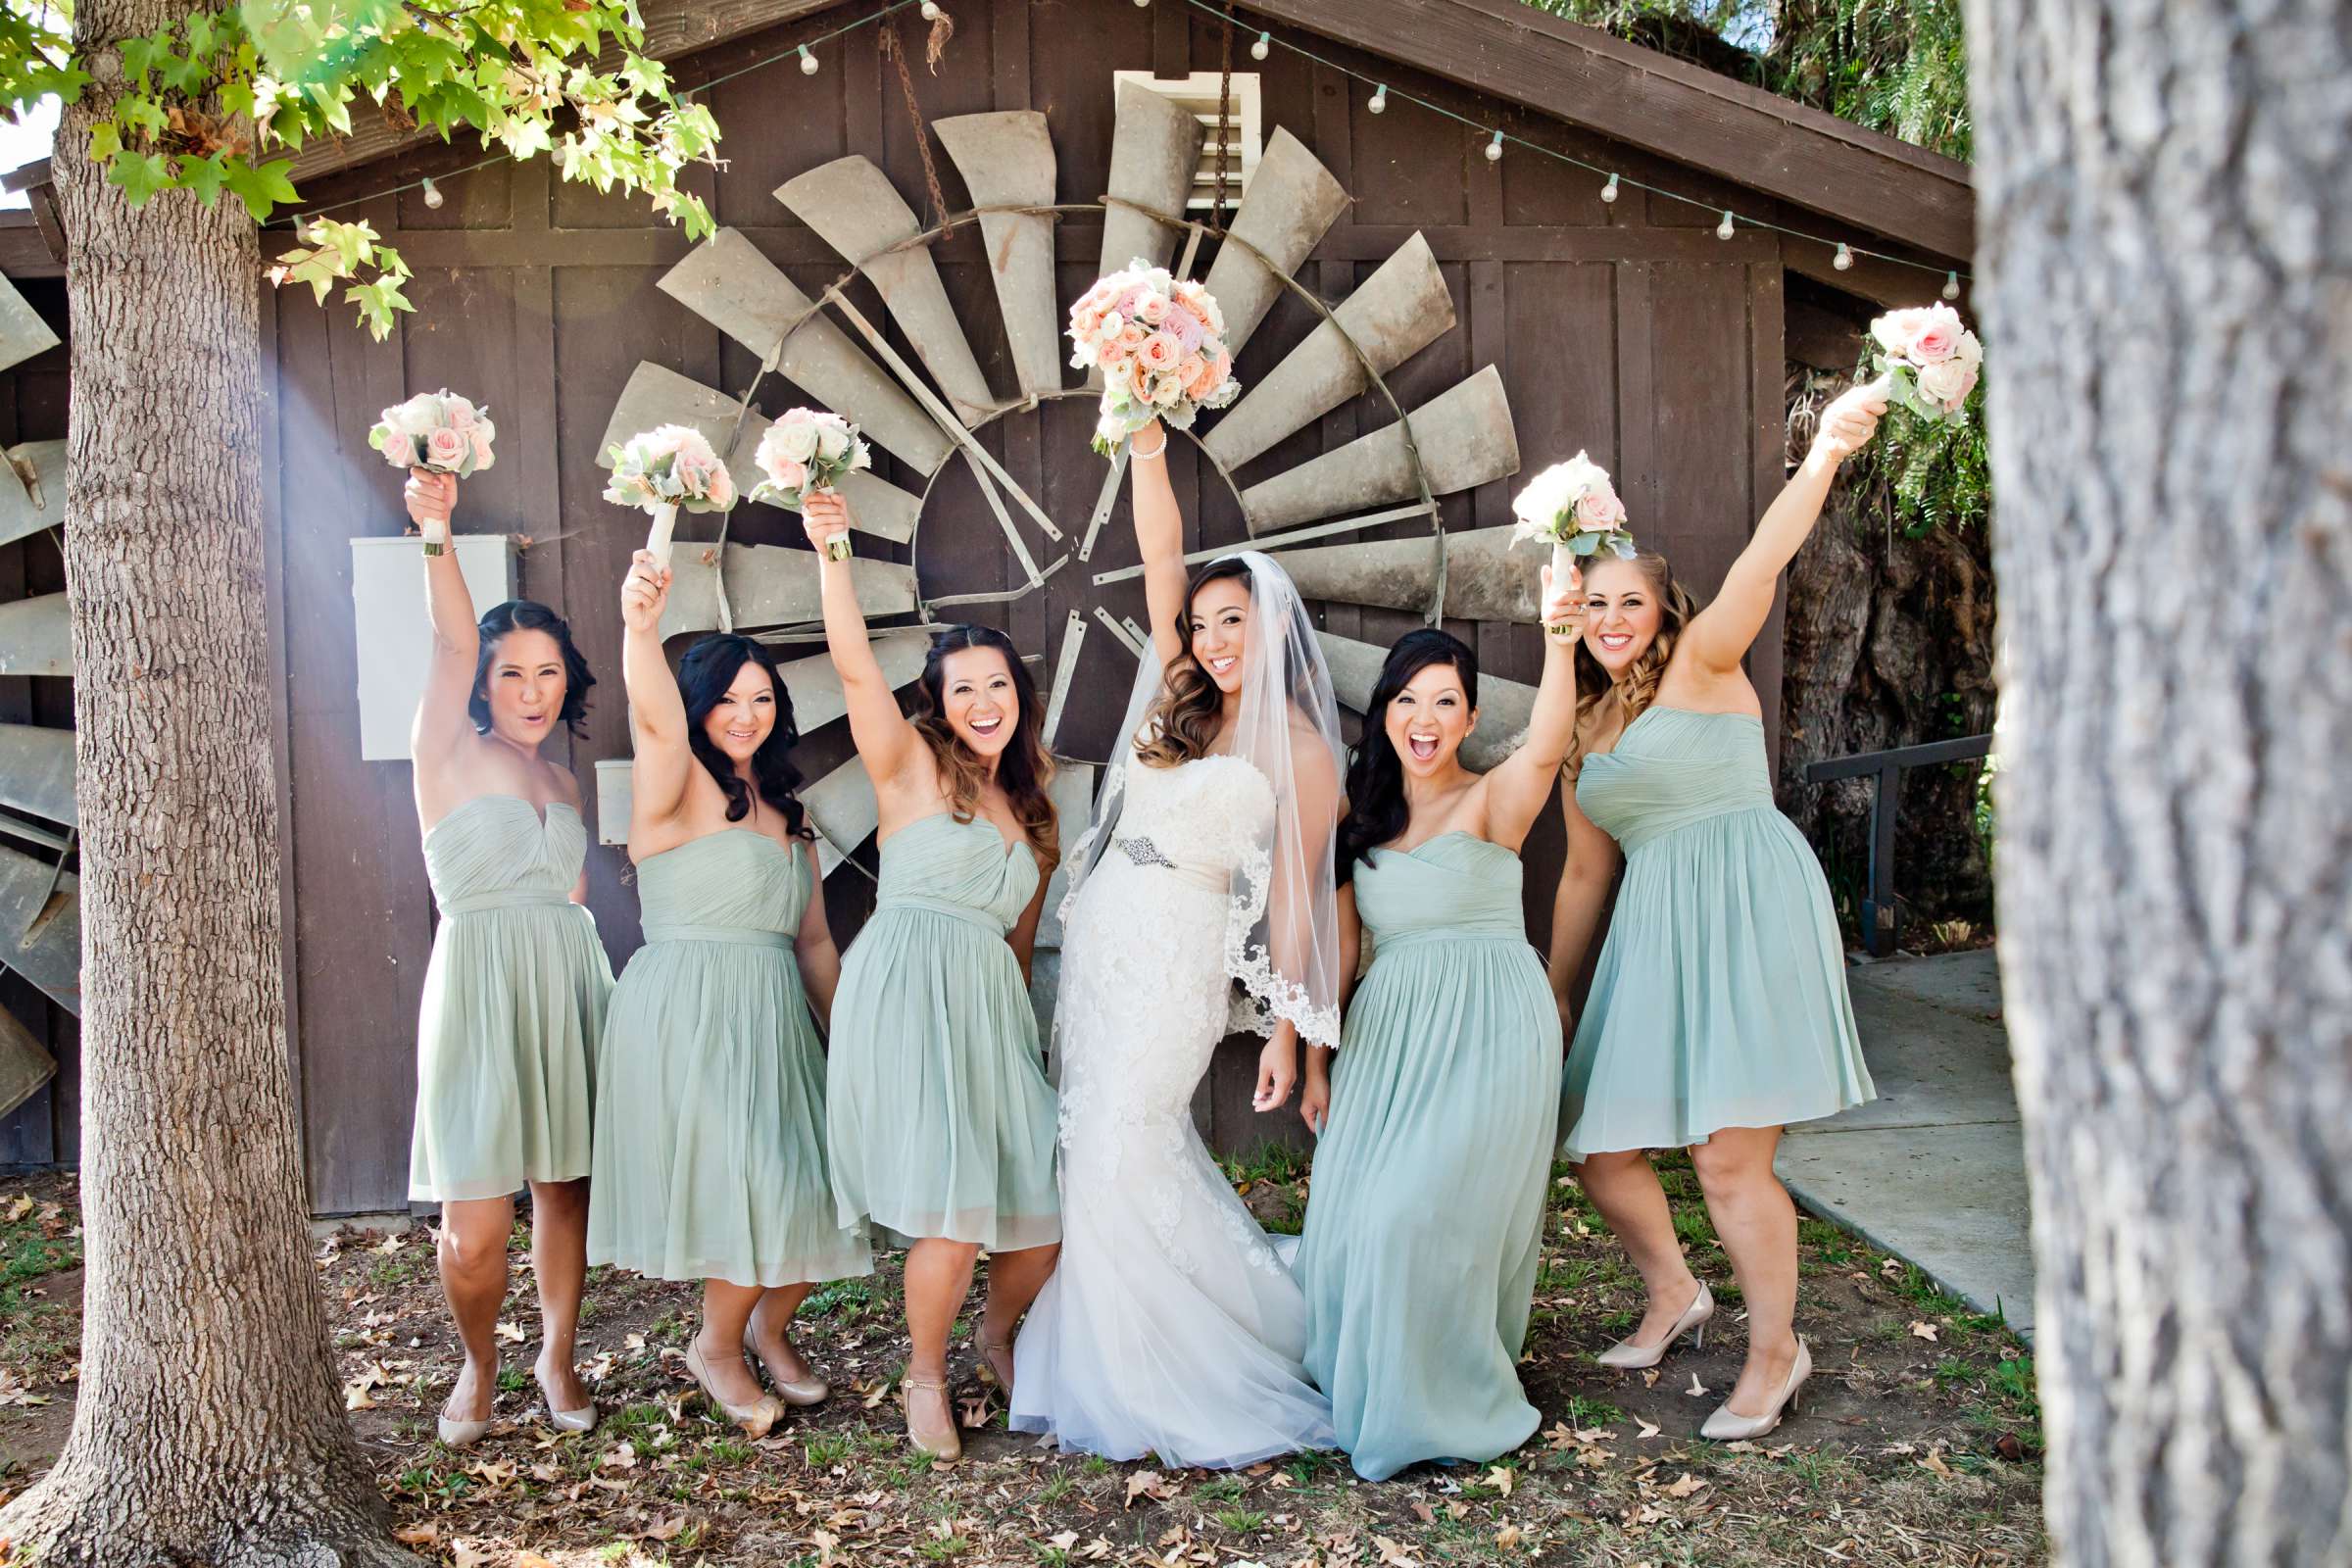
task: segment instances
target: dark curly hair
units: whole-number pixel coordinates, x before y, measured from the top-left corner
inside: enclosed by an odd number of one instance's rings
[[[1386,731],[1386,711],[1390,703],[1425,668],[1450,664],[1475,707],[1479,673],[1476,654],[1465,642],[1439,628],[1422,628],[1406,633],[1392,646],[1367,702],[1360,741],[1351,760],[1347,781],[1348,813],[1339,826],[1337,880],[1343,885],[1350,879],[1356,862],[1376,847],[1397,838],[1409,824],[1410,810],[1404,795],[1401,762]]]
[[[1190,619],[1195,599],[1209,582],[1230,579],[1239,582],[1246,594],[1253,592],[1250,565],[1237,555],[1219,558],[1199,569],[1188,582],[1174,627],[1179,652],[1165,663],[1161,688],[1140,727],[1134,751],[1147,765],[1169,768],[1207,756],[1216,744],[1223,717],[1223,695],[1205,668],[1194,658]]]
[[[970,821],[988,781],[988,766],[956,732],[945,716],[945,662],[950,655],[972,648],[996,651],[1005,662],[1019,709],[1015,732],[997,760],[996,776],[1039,859],[1049,868],[1059,862],[1057,815],[1048,790],[1055,768],[1039,736],[1043,715],[1033,680],[1011,640],[1003,632],[985,625],[961,624],[934,633],[918,683],[918,702],[912,724],[932,752],[956,820]]]
[[[566,621],[548,607],[535,601],[512,600],[497,605],[479,618],[476,672],[468,702],[468,714],[476,734],[488,734],[492,724],[487,690],[488,675],[500,641],[513,631],[533,630],[547,633],[558,643],[565,672],[565,694],[557,717],[576,736],[583,735],[588,692],[597,682],[588,664],[576,647]]]
[[[814,838],[797,792],[806,779],[790,758],[800,738],[790,693],[780,676],[772,654],[765,645],[734,633],[713,633],[693,643],[680,662],[676,678],[686,710],[688,742],[692,752],[721,788],[727,799],[726,820],[739,821],[750,812],[754,786],[760,801],[783,815],[791,838]],[[755,664],[766,673],[776,700],[774,727],[751,759],[752,784],[747,786],[732,762],[708,736],[706,720],[725,697],[744,664]]]

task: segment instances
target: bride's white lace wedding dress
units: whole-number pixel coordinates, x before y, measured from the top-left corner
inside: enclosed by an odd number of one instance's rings
[[[1251,967],[1235,929],[1231,889],[1241,885],[1262,906],[1269,879],[1264,847],[1276,809],[1272,786],[1249,760],[1218,754],[1165,769],[1128,760],[1125,804],[1101,858],[1067,910],[1055,1036],[1059,1074],[1063,1248],[1059,1263],[1018,1336],[1010,1424],[1015,1430],[1053,1434],[1061,1445],[1123,1460],[1152,1454],[1174,1466],[1228,1467],[1335,1443],[1328,1403],[1303,1371],[1307,1309],[1299,1289],[1208,1154],[1192,1123],[1191,1101],[1217,1045],[1232,1026],[1233,976]]]

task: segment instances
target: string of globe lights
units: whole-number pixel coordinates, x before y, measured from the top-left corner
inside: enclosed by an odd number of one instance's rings
[[[1958,299],[1963,279],[1957,270],[1823,237],[1705,201],[1529,140],[1402,90],[1261,28],[1248,49],[1252,60],[1263,64],[1277,47],[1372,88],[1364,108],[1373,115],[1385,115],[1392,97],[1460,124],[1486,137],[1483,154],[1490,163],[1500,163],[1507,144],[1605,178],[1597,194],[1603,203],[1615,204],[1626,186],[1698,209],[1721,213],[1713,231],[1720,240],[1731,241],[1741,226],[1772,232],[1830,250],[1835,270],[1850,271],[1857,257],[1930,273],[1943,271],[1942,299]],[[893,0],[888,4],[816,36],[683,89],[683,100],[793,58],[804,75],[816,75],[822,65],[814,50],[912,6],[925,23],[938,22],[947,10],[938,0]],[[313,217],[420,188],[426,207],[438,210],[446,199],[434,176],[425,176],[368,195],[309,210],[285,221],[297,226]],[[1181,1],[1229,26],[1231,14],[1206,0]],[[512,154],[498,154],[440,177],[455,178],[512,159]],[[1148,8],[1152,0],[1132,0],[1138,8]]]

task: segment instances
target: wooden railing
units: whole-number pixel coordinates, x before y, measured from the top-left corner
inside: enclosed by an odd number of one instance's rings
[[[1894,950],[1898,933],[1897,900],[1893,889],[1896,828],[1899,809],[1899,777],[1902,769],[1984,758],[1990,753],[1991,734],[1983,734],[1869,753],[1807,764],[1804,775],[1808,783],[1818,785],[1848,777],[1874,776],[1867,889],[1859,910],[1865,948],[1875,956],[1885,956]]]

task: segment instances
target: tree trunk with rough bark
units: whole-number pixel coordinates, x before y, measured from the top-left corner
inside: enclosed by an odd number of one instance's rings
[[[187,192],[166,192],[135,213],[82,155],[94,109],[88,104],[67,110],[55,158],[74,322],[66,555],[73,602],[82,928],[84,1335],[74,1424],[56,1466],[0,1516],[14,1558],[47,1568],[414,1563],[389,1542],[386,1507],[340,1406],[308,1240],[284,1028],[258,423],[257,230],[232,197],[208,213]],[[84,40],[148,32],[185,8],[157,0],[81,0],[75,25]]]
[[[2352,12],[2342,0],[2290,0],[2262,7],[2206,0],[1970,0],[1982,237],[1977,283],[1999,395],[1992,405],[2004,671],[1999,878],[2001,952],[2034,1192],[2049,1528],[2069,1568],[2345,1564],[2352,1554]]]

